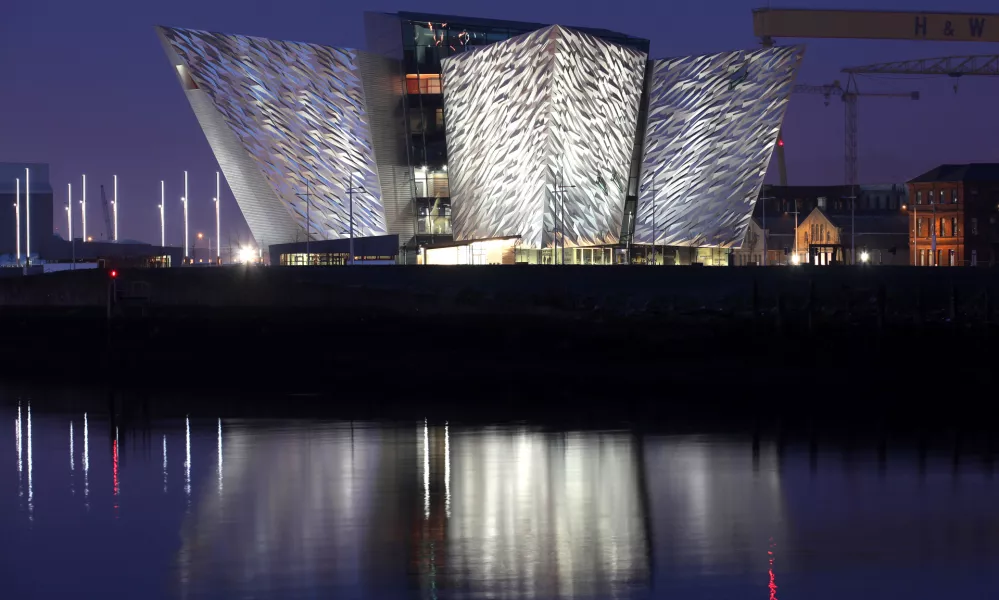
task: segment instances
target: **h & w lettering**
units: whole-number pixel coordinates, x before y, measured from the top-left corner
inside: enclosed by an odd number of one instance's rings
[[[920,36],[925,37],[927,33],[927,17],[923,16],[924,17],[914,16],[914,36],[918,37]]]

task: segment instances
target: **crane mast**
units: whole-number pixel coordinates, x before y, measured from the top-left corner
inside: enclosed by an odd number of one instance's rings
[[[113,227],[110,206],[106,195],[103,183],[100,187],[101,191],[101,202],[106,230],[107,240],[113,240]]]

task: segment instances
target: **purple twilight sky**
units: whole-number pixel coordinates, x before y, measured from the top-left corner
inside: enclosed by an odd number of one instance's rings
[[[97,199],[101,182],[110,186],[112,174],[119,175],[119,237],[158,242],[159,180],[167,181],[167,243],[182,244],[181,195],[183,169],[190,171],[191,231],[213,230],[214,173],[218,166],[167,62],[152,26],[159,24],[364,48],[362,11],[416,11],[607,28],[651,39],[653,58],[757,47],[752,32],[751,9],[765,4],[765,0],[706,0],[699,2],[654,2],[634,0],[588,2],[512,0],[505,2],[384,0],[362,3],[323,0],[237,1],[176,0],[150,3],[131,0],[11,0],[0,11],[0,69],[3,75],[0,97],[0,161],[49,162],[57,207],[65,203],[66,182],[73,182],[77,198],[81,173],[88,174],[88,199]],[[999,161],[999,117],[994,109],[999,90],[999,80],[964,78],[956,95],[950,78],[865,78],[860,80],[861,91],[920,91],[923,99],[860,99],[860,178],[862,183],[900,182],[942,162]],[[794,96],[784,124],[790,184],[828,184],[843,182],[843,110],[840,101],[824,108],[821,96]],[[810,40],[798,82],[820,84],[841,78],[840,67],[910,58],[999,52],[986,44]],[[880,0],[876,5],[852,4],[864,8],[995,12],[995,4],[986,0],[959,0],[951,6],[927,0]],[[248,240],[248,232],[233,198],[223,183],[222,236]],[[800,0],[792,6],[804,8],[849,8],[828,0]],[[94,201],[87,206],[90,222],[100,224],[100,206]],[[57,209],[56,230],[65,229]]]

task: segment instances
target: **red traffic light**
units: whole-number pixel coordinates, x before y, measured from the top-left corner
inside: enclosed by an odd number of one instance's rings
[[[779,139],[778,142],[778,146],[782,147],[784,146],[784,142],[783,139]]]
[[[110,278],[115,279],[118,275],[118,271],[113,269],[109,272]]]

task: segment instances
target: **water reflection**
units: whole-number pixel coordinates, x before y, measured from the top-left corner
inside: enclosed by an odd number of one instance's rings
[[[54,539],[99,571],[108,546],[100,532],[114,516],[114,551],[121,553],[128,534],[152,585],[172,583],[160,596],[124,590],[126,596],[295,598],[304,597],[536,598],[739,597],[838,599],[860,583],[882,596],[920,579],[918,598],[940,597],[949,569],[961,569],[966,598],[999,586],[993,567],[999,555],[999,518],[993,515],[999,490],[966,456],[954,475],[950,447],[943,453],[924,452],[925,473],[920,479],[917,449],[901,451],[882,444],[845,453],[810,442],[796,446],[752,436],[642,436],[626,431],[559,432],[526,427],[471,427],[427,421],[397,425],[326,422],[267,422],[213,418],[164,421],[148,436],[98,417],[83,420],[82,470],[87,491],[89,428],[112,439],[110,449],[95,454],[94,510],[88,516],[65,490],[65,416],[48,417],[26,404],[16,415],[14,432],[18,480],[27,482],[27,506],[18,498],[16,514],[0,516],[0,526],[32,522],[28,532],[0,549],[0,563],[13,565],[12,572],[47,557]],[[168,471],[168,448],[184,440],[184,470]],[[71,482],[75,471],[75,416],[70,416]],[[137,454],[137,440],[161,440]],[[56,596],[58,582],[40,582]],[[34,506],[34,485],[43,501]],[[107,586],[83,589],[85,596]]]

